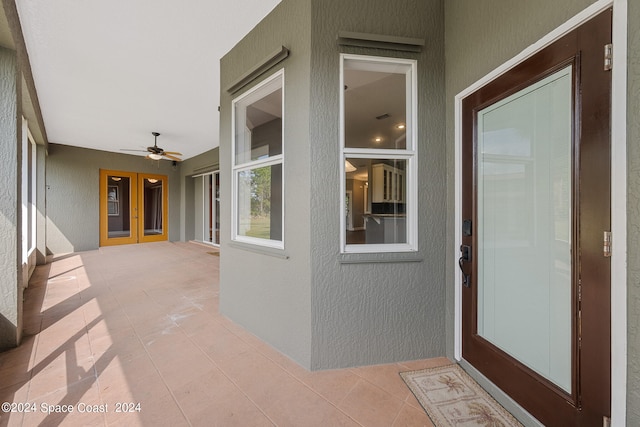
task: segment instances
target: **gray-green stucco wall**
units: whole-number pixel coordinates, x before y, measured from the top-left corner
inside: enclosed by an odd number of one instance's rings
[[[219,148],[217,147],[206,152],[183,161],[180,165],[180,186],[181,190],[180,213],[180,223],[181,227],[180,236],[180,241],[202,240],[203,236],[203,209],[204,209],[202,193],[202,179],[192,176],[214,171],[219,170]]]
[[[533,2],[519,2],[516,8],[510,0],[486,0],[478,3],[462,0],[446,0],[445,5],[446,96],[448,213],[447,222],[447,355],[453,356],[454,341],[454,291],[455,259],[458,242],[454,241],[454,210],[455,204],[454,177],[454,97],[460,92],[593,3],[593,0],[544,0]],[[640,103],[640,22],[637,18],[640,14],[640,2],[628,1],[628,97],[627,102],[628,118],[627,122],[628,202],[627,218],[628,236],[628,334],[627,425],[640,425],[640,206]]]
[[[311,155],[311,206],[312,354],[311,368],[316,369],[333,368],[417,359],[443,355],[445,350],[445,250],[446,180],[444,109],[444,13],[442,1],[384,0],[324,0],[312,2],[311,122],[310,133]],[[375,254],[376,261],[371,261],[371,255],[340,254],[340,164],[339,142],[340,124],[339,103],[341,87],[339,83],[340,53],[417,59],[418,129],[418,252],[409,254]],[[426,43],[421,53],[338,46],[337,39],[339,31],[354,32],[423,39]]]
[[[20,341],[21,327],[22,303],[21,240],[18,231],[21,227],[20,217],[21,193],[21,157],[20,142],[19,103],[18,71],[15,51],[0,48],[0,164],[4,165],[0,169],[0,204],[0,350],[18,345]]]
[[[254,252],[229,241],[229,224],[222,225],[221,288],[221,311],[303,365],[312,369],[333,368],[436,356],[444,353],[444,252],[445,190],[443,9],[441,1],[348,1],[284,1],[222,60],[221,158],[222,200],[230,200],[231,97],[223,89],[280,45],[288,47],[292,53],[278,68],[285,69],[285,134],[284,138],[285,218],[285,259]],[[371,262],[358,255],[346,258],[340,254],[339,183],[339,73],[341,52],[418,59],[419,157],[420,182],[430,182],[420,192],[419,210],[420,250],[414,254],[387,254],[376,257],[388,262]],[[425,39],[428,46],[419,54],[371,49],[340,49],[336,42],[338,31],[354,31]],[[223,205],[223,217],[230,217],[231,206]]]
[[[167,175],[169,184],[169,202],[168,211],[169,241],[180,241],[180,183],[179,166],[173,167],[170,161],[151,161],[139,156],[115,153],[56,144],[49,144],[49,155],[47,159],[46,193],[47,209],[47,251],[52,254],[58,254],[98,249],[99,245],[99,183],[100,169]]]
[[[309,0],[284,0],[221,60],[220,165],[222,219],[231,217],[231,131],[231,117],[232,99],[242,94],[278,70],[285,69],[284,96],[284,199],[285,206],[284,239],[285,249],[268,255],[263,252],[256,252],[252,248],[230,242],[231,224],[223,220],[221,226],[220,311],[303,366],[309,367],[311,363],[310,303],[310,206],[309,175],[310,155],[309,124],[310,24],[311,8]],[[291,50],[288,58],[233,95],[225,91],[233,82],[282,46]]]
[[[640,1],[630,0],[628,4],[628,71],[627,128],[628,209],[627,213],[628,241],[628,254],[627,258],[628,266],[628,339],[627,358],[628,362],[627,381],[627,426],[640,425],[640,18]]]

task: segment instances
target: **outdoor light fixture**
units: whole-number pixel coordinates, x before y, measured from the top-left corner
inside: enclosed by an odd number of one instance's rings
[[[151,184],[156,183],[158,182],[158,179],[151,178],[147,178],[148,182],[153,183]]]
[[[123,178],[119,177],[112,176],[111,178],[113,182],[114,181],[117,182],[121,180]]]

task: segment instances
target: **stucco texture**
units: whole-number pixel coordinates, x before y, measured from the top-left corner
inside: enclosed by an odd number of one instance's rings
[[[249,88],[232,95],[223,92],[228,85],[281,45],[290,48],[291,56],[266,74],[281,68],[285,69],[284,144],[285,250],[275,257],[229,242],[229,224],[222,225],[221,288],[221,311],[309,369],[335,368],[438,356],[444,353],[444,277],[445,163],[444,126],[443,9],[440,1],[316,1],[285,0],[222,60],[221,131],[220,157],[221,161],[222,200],[231,200],[231,99]],[[377,256],[383,261],[405,258],[396,262],[372,262],[341,263],[339,203],[339,73],[341,52],[418,59],[419,180],[430,184],[419,189],[419,252],[412,255],[410,263],[403,255],[389,254]],[[425,39],[428,45],[419,54],[375,49],[340,49],[336,42],[339,30]],[[223,217],[231,217],[231,206],[223,205]],[[365,9],[376,12],[362,14]]]
[[[169,241],[180,241],[180,177],[177,165],[175,169],[169,161],[152,161],[138,156],[101,151],[56,144],[49,144],[49,153],[47,165],[46,191],[47,209],[47,250],[50,255],[98,249],[99,245],[99,179],[100,169],[150,173],[167,175],[169,184],[169,200],[168,213]]]
[[[284,164],[283,168],[284,186],[284,251],[256,252],[256,248],[231,243],[231,224],[227,221],[221,222],[221,239],[220,308],[221,312],[306,368],[310,366],[310,238],[310,218],[309,165],[310,161],[309,118],[310,93],[309,88],[310,58],[310,0],[284,0],[221,60],[220,165],[222,218],[231,218],[231,163],[232,101],[279,70],[284,69],[284,139],[283,146]],[[235,93],[228,93],[226,89],[237,79],[283,46],[288,47],[290,56]]]
[[[443,7],[441,1],[358,1],[325,0],[312,2],[312,24],[311,125],[311,203],[312,351],[312,369],[322,369],[424,358],[444,355],[445,231],[446,169],[444,131],[444,54]],[[417,59],[418,93],[418,252],[412,256],[415,262],[364,262],[364,256],[348,256],[350,263],[342,263],[347,258],[340,255],[340,231],[339,116],[339,99],[341,88],[339,84],[340,53]],[[423,39],[426,44],[421,53],[347,47],[336,44],[339,31],[366,33]],[[402,254],[377,254],[380,261],[403,258]]]
[[[640,425],[640,112],[640,20],[636,19],[640,16],[640,1],[628,1],[628,64],[627,141],[628,171],[628,242],[628,253],[627,257],[628,267],[628,339],[627,358],[628,362],[627,395],[627,425],[632,426]]]
[[[4,165],[0,170],[0,234],[0,350],[17,345],[18,341],[19,310],[18,303],[21,298],[21,286],[18,281],[18,272],[19,246],[17,230],[19,225],[18,217],[20,200],[18,191],[19,185],[20,163],[18,147],[18,112],[17,108],[18,102],[16,56],[14,52],[0,47],[0,164]]]

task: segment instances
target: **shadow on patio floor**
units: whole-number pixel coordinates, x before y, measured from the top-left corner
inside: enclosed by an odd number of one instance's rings
[[[0,426],[72,425],[76,426],[137,425],[304,426],[383,426],[432,425],[420,405],[399,377],[398,372],[448,364],[447,358],[329,371],[309,372],[218,313],[219,257],[211,256],[212,248],[194,243],[156,243],[103,248],[59,258],[50,264],[37,268],[25,293],[24,322],[25,337],[20,347],[0,354],[0,402],[11,402],[16,412],[0,413]]]

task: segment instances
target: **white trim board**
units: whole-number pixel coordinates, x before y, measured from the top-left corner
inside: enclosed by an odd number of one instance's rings
[[[458,361],[462,360],[462,345],[461,278],[457,271],[458,245],[461,240],[461,206],[462,202],[461,171],[461,114],[462,100],[469,95],[488,83],[609,7],[613,6],[613,41],[615,53],[613,61],[612,80],[612,153],[611,157],[612,189],[611,201],[612,213],[612,233],[614,237],[611,271],[611,322],[612,408],[611,427],[624,427],[626,422],[627,333],[627,300],[626,296],[627,284],[627,197],[626,110],[627,88],[626,82],[627,54],[627,0],[599,0],[485,76],[455,96],[455,185],[455,239],[453,259],[455,263],[454,287],[454,356]]]

